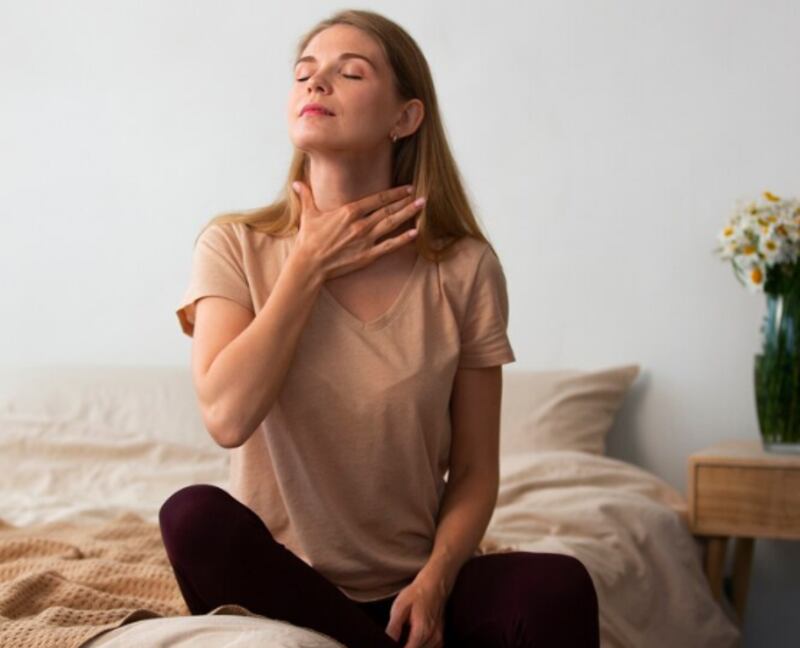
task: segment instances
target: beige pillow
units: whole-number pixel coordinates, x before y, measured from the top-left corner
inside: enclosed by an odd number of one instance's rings
[[[637,364],[590,371],[571,369],[544,371],[506,371],[504,375],[500,449],[502,455],[530,451],[561,450],[576,450],[599,455],[605,455],[606,439],[627,392],[641,369]]]

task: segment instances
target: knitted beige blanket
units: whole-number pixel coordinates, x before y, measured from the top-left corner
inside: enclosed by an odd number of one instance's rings
[[[68,521],[16,527],[0,520],[0,646],[51,648],[76,648],[96,635],[124,624],[147,618],[190,614],[181,594],[166,555],[158,525],[146,521],[134,513],[128,511],[105,523],[77,524]],[[251,615],[237,606],[220,606],[236,613]]]

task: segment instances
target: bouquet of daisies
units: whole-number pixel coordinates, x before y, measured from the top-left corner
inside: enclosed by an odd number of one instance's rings
[[[767,309],[762,327],[763,339],[762,353],[755,355],[754,378],[758,420],[765,449],[786,452],[800,452],[800,262],[800,202],[796,199],[783,199],[765,190],[763,194],[764,202],[739,200],[729,222],[718,234],[719,245],[715,250],[723,259],[731,262],[737,279],[751,291],[766,293]]]
[[[786,283],[792,281],[795,266],[800,255],[800,199],[783,199],[765,190],[763,194],[764,202],[738,200],[728,222],[718,234],[719,245],[714,249],[724,261],[730,261],[738,280],[752,292],[785,293],[789,287]]]

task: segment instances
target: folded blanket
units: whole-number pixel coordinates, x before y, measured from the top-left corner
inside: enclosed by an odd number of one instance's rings
[[[21,527],[15,527],[0,520],[0,646],[75,647],[109,629],[144,618],[190,614],[179,590],[163,545],[158,525],[146,521],[134,513],[126,512],[103,524],[79,525],[64,521]]]

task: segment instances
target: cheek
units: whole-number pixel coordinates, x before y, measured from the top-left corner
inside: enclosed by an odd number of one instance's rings
[[[289,121],[298,116],[298,113],[302,104],[301,95],[293,88],[289,93],[285,105],[285,113]]]
[[[356,89],[348,96],[347,107],[348,116],[353,118],[354,121],[360,121],[365,128],[383,127],[387,122],[387,118],[390,113],[390,107],[386,101],[385,96],[381,94],[374,88],[367,89]]]

